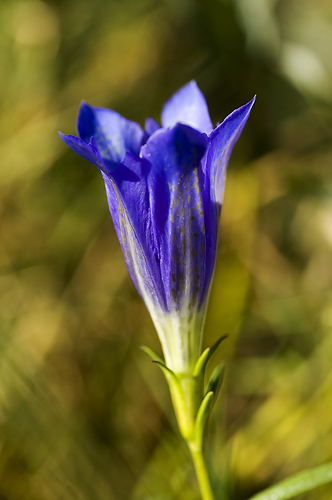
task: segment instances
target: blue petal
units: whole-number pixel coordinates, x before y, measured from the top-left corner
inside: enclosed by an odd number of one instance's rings
[[[162,112],[161,119],[163,127],[169,128],[178,123],[186,124],[204,133],[209,134],[213,128],[208,109],[204,96],[197,86],[196,82],[191,81],[172,96],[165,104]]]
[[[95,165],[102,170],[106,170],[106,166],[99,152],[97,145],[92,136],[90,144],[88,144],[81,139],[71,135],[66,135],[59,132],[59,135],[66,144],[72,149],[80,155]]]
[[[153,133],[159,129],[160,129],[160,125],[153,119],[154,118],[148,117],[145,122],[145,131],[148,137],[152,135]]]
[[[123,161],[113,172],[109,177],[103,173],[110,210],[118,237],[121,245],[129,273],[138,291],[147,303],[152,302],[164,310],[166,310],[165,298],[163,285],[161,280],[158,253],[151,236],[152,230],[150,203],[147,185],[147,171],[150,167],[145,161],[127,153]]]
[[[226,171],[229,159],[233,148],[243,129],[255,100],[255,96],[250,102],[231,113],[209,136],[209,145],[203,158],[201,164],[201,170],[200,181],[204,195],[203,202],[204,206],[205,226],[208,228],[206,242],[207,249],[206,256],[206,271],[204,293],[207,294],[213,272],[215,260],[217,243],[217,229],[219,218],[223,199]]]
[[[98,146],[101,156],[116,164],[120,163],[124,157],[127,150],[137,156],[138,156],[140,148],[142,144],[144,133],[140,126],[135,122],[125,119],[119,114],[112,110],[105,108],[90,106],[83,102],[80,109],[77,122],[77,128],[79,137],[88,143],[93,135]]]
[[[151,222],[156,243],[159,252],[160,270],[164,286],[168,311],[181,310],[181,315],[186,311],[190,316],[201,302],[201,286],[205,272],[205,235],[202,193],[199,186],[198,175],[198,167],[207,145],[207,136],[185,125],[179,124],[172,128],[155,132],[141,150],[141,156],[151,164],[151,169],[148,176],[148,184],[150,195]]]

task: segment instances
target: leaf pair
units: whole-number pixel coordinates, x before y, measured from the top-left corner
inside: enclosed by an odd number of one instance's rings
[[[160,356],[156,354],[153,350],[145,346],[141,347],[149,356],[162,370],[169,385],[180,430],[184,438],[194,446],[201,449],[203,440],[204,429],[214,401],[223,379],[224,369],[224,365],[218,365],[213,371],[209,381],[204,391],[204,376],[207,363],[223,341],[228,337],[223,335],[211,348],[207,348],[198,359],[191,374],[177,374],[168,367]]]

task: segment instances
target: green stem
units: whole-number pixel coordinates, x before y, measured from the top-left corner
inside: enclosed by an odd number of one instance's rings
[[[215,395],[215,391],[217,384],[215,380],[208,385],[214,388],[204,394],[204,371],[210,350],[206,350],[196,363],[192,373],[188,368],[187,372],[177,373],[172,370],[150,349],[145,347],[144,349],[150,356],[154,362],[158,364],[164,373],[169,386],[172,400],[177,420],[181,434],[188,446],[191,454],[202,498],[202,500],[214,500],[212,489],[202,450],[203,446],[203,437],[205,425],[212,406]],[[218,375],[213,378],[220,379],[221,373],[220,369]]]
[[[199,486],[202,498],[202,500],[214,500],[214,496],[212,490],[210,480],[206,466],[202,450],[201,448],[197,448],[194,444],[188,443],[189,448],[190,450],[194,465]]]

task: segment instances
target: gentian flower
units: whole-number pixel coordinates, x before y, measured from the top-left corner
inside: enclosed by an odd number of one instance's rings
[[[99,168],[104,179],[110,211],[130,276],[148,308],[161,342],[167,367],[177,374],[191,373],[200,354],[203,322],[216,256],[219,217],[222,205],[227,164],[232,150],[248,118],[254,99],[232,113],[214,130],[205,99],[195,82],[190,82],[173,95],[164,106],[161,117],[162,127],[151,118],[147,118],[144,131],[137,123],[128,120],[111,110],[82,103],[77,120],[78,137],[60,134],[65,143]]]

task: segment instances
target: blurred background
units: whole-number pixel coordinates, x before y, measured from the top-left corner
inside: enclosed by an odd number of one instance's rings
[[[95,167],[68,149],[59,138],[56,131],[73,134],[80,101],[112,108],[143,125],[146,115],[158,119],[165,99],[193,78],[206,96],[214,125],[257,93],[256,105],[231,158],[227,182],[216,271],[203,344],[210,345],[225,332],[229,337],[211,363],[226,362],[226,377],[207,432],[207,455],[218,500],[245,500],[252,494],[290,474],[332,458],[332,2],[326,0],[0,0],[0,500],[197,500],[199,496],[189,455],[179,435],[163,376],[138,347],[144,343],[161,352],[152,323],[128,276],[107,205],[102,178]],[[330,500],[332,486],[325,486],[298,499]]]

